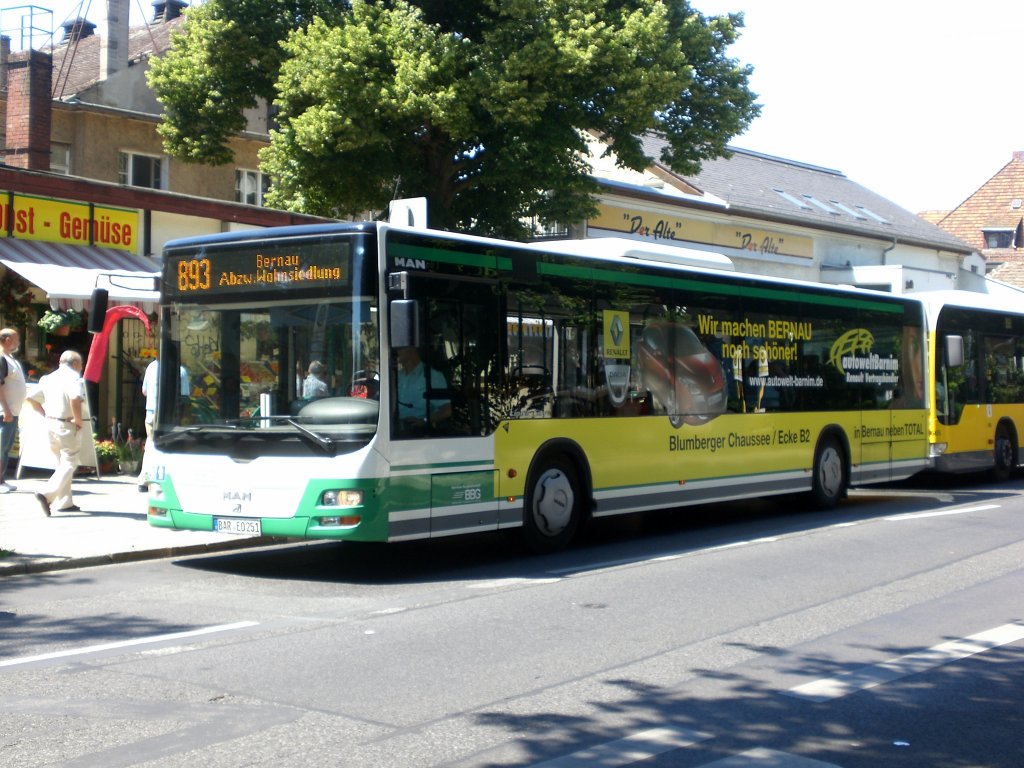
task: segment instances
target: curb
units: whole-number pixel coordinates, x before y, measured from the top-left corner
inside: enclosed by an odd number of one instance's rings
[[[103,555],[94,555],[75,558],[43,560],[27,558],[16,553],[0,562],[0,578],[13,576],[135,562],[254,548],[286,543],[288,539],[280,537],[258,537],[230,541],[114,553]]]

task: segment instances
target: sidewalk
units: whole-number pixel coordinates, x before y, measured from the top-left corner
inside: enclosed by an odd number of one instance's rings
[[[113,475],[97,478],[94,474],[76,476],[73,486],[74,499],[81,512],[55,512],[47,519],[33,493],[42,488],[50,473],[47,471],[9,480],[18,489],[13,493],[0,495],[0,550],[14,554],[0,555],[0,580],[5,576],[217,551],[266,545],[278,541],[270,538],[247,537],[209,532],[182,531],[151,527],[146,520],[146,494],[138,490],[135,476]]]

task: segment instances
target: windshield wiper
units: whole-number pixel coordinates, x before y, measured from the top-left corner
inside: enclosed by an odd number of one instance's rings
[[[164,433],[160,435],[162,445],[170,445],[188,438],[196,437],[203,433],[206,433],[220,428],[234,430],[239,428],[236,424],[225,423],[221,424],[209,424],[191,425],[169,433]]]
[[[293,427],[299,434],[312,442],[331,456],[335,456],[337,443],[334,439],[311,430],[299,423],[292,416],[276,415],[228,419],[222,422],[188,426],[174,432],[162,435],[161,443],[165,446],[222,429],[233,431],[246,427],[252,427],[252,434],[259,434],[259,430],[255,426],[256,422],[265,421],[283,422]]]
[[[308,429],[290,417],[284,417],[284,420],[293,427],[301,434],[314,442],[325,451],[328,455],[332,457],[336,455],[336,444],[335,440],[329,437]]]
[[[240,425],[253,426],[260,421],[284,422],[296,429],[300,434],[313,442],[331,456],[336,455],[336,441],[329,437],[310,430],[298,422],[293,417],[286,415],[270,415],[226,420],[224,424],[236,428]]]

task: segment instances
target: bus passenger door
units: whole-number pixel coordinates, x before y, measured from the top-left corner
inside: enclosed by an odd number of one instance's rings
[[[486,404],[499,361],[505,324],[497,285],[483,280],[460,280],[447,276],[442,279],[428,275],[412,275],[409,294],[418,301],[420,340],[419,358],[428,370],[427,408],[433,416],[429,422],[410,427],[397,420],[392,434],[397,439],[393,451],[415,453],[430,473],[430,536],[440,536],[497,529],[498,521],[493,445]],[[395,413],[403,405],[400,398]]]

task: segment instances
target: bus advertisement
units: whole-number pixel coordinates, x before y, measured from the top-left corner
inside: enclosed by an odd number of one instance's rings
[[[929,465],[925,321],[920,301],[881,293],[741,274],[731,271],[717,254],[679,249],[681,264],[632,252],[637,242],[583,242],[551,248],[378,223],[304,226],[215,235],[171,242],[165,247],[160,322],[161,381],[150,465],[149,521],[158,526],[287,537],[391,541],[517,528],[534,551],[564,547],[588,518],[783,493],[805,493],[824,509],[836,505],[850,486],[906,478]],[[189,394],[177,395],[180,367],[189,373]]]

